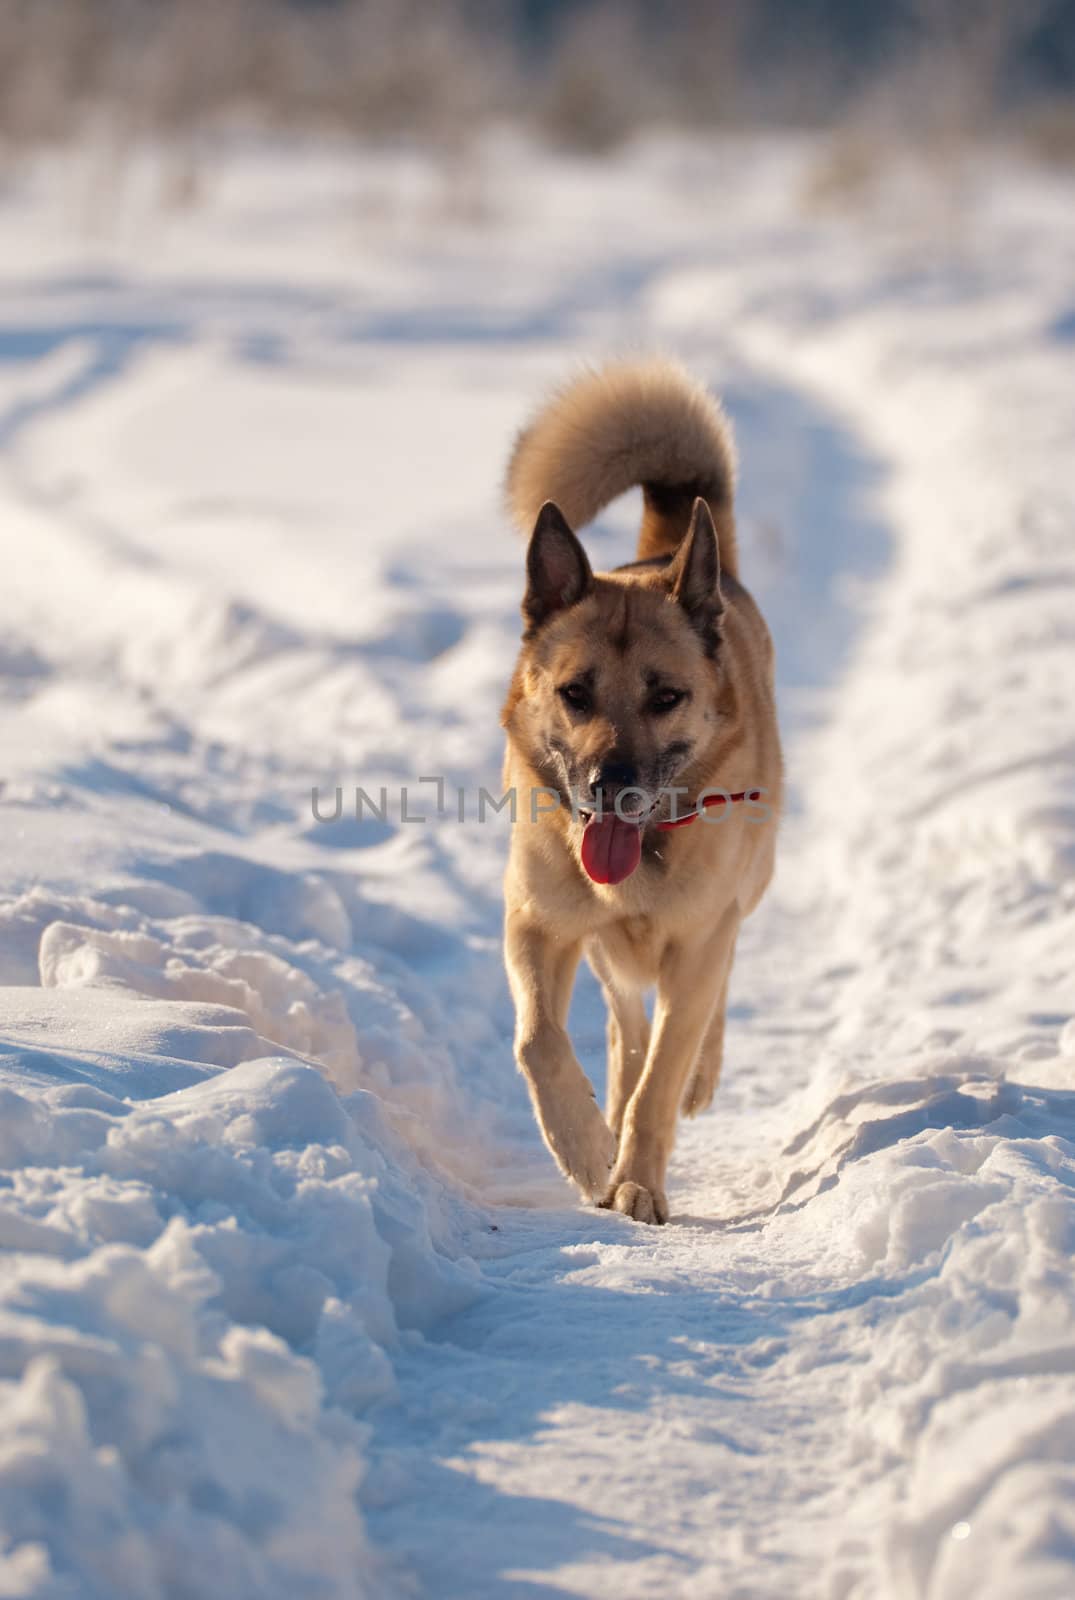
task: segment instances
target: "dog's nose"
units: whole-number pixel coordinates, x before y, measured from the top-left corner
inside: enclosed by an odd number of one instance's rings
[[[613,760],[605,762],[591,774],[591,793],[594,799],[601,798],[603,806],[614,806],[616,795],[623,790],[638,787],[638,774],[635,765],[624,761]]]

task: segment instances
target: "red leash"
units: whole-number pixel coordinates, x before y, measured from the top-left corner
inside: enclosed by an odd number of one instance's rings
[[[703,796],[700,807],[707,808],[718,805],[741,803],[748,799],[760,801],[761,793],[757,788],[732,794],[718,793]],[[658,830],[668,830],[686,825],[695,821],[702,812],[698,808],[684,816],[659,822],[656,826]]]

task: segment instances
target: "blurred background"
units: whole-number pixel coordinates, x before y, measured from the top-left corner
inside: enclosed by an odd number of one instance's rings
[[[648,130],[734,130],[797,127],[828,132],[834,141],[814,176],[819,200],[846,198],[869,184],[881,152],[895,138],[936,161],[987,135],[1013,137],[1046,161],[1075,162],[1075,0],[711,0],[350,0],[0,0],[0,152],[7,167],[28,149],[97,137],[114,171],[141,140],[165,140],[175,156],[165,177],[171,200],[190,203],[211,176],[213,151],[221,135],[254,126],[280,133],[331,133],[364,143],[408,141],[459,161],[488,129],[512,123],[560,148],[591,154],[605,153]]]

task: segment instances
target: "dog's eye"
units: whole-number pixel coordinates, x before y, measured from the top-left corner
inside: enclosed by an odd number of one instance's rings
[[[559,692],[562,699],[569,708],[577,712],[588,712],[591,707],[591,700],[589,692],[584,684],[573,682],[560,687]]]
[[[661,714],[669,712],[682,703],[686,696],[686,691],[670,688],[666,688],[657,691],[652,695],[649,706],[652,713]]]

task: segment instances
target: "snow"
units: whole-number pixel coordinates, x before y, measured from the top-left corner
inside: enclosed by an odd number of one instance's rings
[[[813,151],[806,141],[650,142],[604,163],[558,160],[504,138],[459,176],[410,157],[237,144],[190,214],[157,208],[150,157],[98,215],[92,166],[29,164],[4,190],[0,315],[0,739],[0,1243],[0,1592],[14,1596],[521,1596],[1059,1600],[1075,1584],[1075,990],[1075,777],[1071,685],[1073,546],[1070,181],[994,151],[932,176],[895,169],[867,212],[827,216],[804,205]],[[573,361],[624,348],[672,348],[725,394],[742,455],[743,568],[775,631],[792,800],[773,891],[745,932],[733,979],[726,1073],[711,1113],[684,1128],[671,1177],[672,1224],[658,1231],[577,1205],[542,1148],[510,1056],[512,1018],[497,947],[507,818],[475,820],[478,787],[499,793],[499,706],[515,649],[521,562],[497,500],[512,431]],[[603,1023],[595,984],[581,978],[571,1024],[583,1061],[600,1085]],[[627,558],[633,506],[619,505],[586,538],[598,563]],[[394,794],[383,822],[353,818],[354,787]],[[445,776],[448,815],[409,826],[399,810],[434,811],[430,774]],[[340,785],[344,817],[317,823],[310,796]]]

